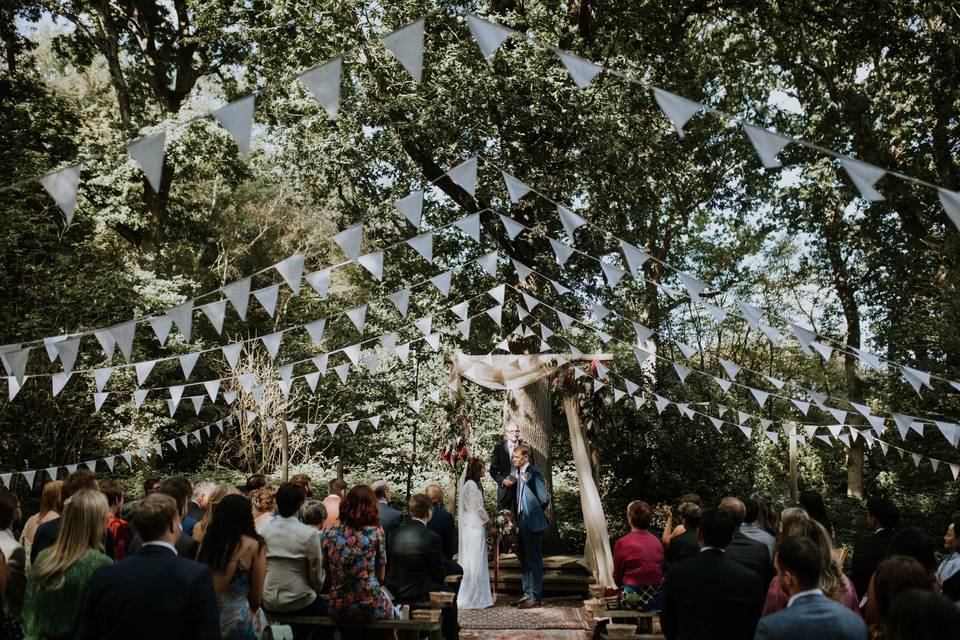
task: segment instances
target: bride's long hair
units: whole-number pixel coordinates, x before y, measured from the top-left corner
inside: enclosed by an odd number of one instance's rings
[[[481,483],[484,472],[485,463],[480,457],[470,457],[467,461],[467,466],[464,481],[472,480],[476,483],[478,487],[481,487]]]

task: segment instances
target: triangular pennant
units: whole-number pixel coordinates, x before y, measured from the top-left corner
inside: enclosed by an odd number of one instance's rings
[[[902,439],[905,440],[906,436],[909,431],[912,419],[908,416],[897,414],[893,414],[893,418]]]
[[[732,382],[718,377],[713,377],[714,381],[720,386],[724,393],[728,392],[732,385]]]
[[[221,383],[221,379],[214,379],[216,380],[205,381],[203,384],[207,392],[211,402],[215,404]]]
[[[274,265],[273,266],[280,274],[286,283],[291,289],[295,295],[299,294],[301,287],[301,283],[303,276],[305,255],[302,253],[297,253]]]
[[[261,337],[260,339],[266,349],[271,360],[275,359],[280,347],[284,333],[283,331],[279,331]]]
[[[812,341],[810,345],[821,357],[824,361],[828,361],[832,353],[833,349],[830,345],[817,341]]]
[[[357,343],[346,347],[341,350],[348,358],[354,365],[359,364],[362,349],[362,345],[359,343]]]
[[[142,406],[147,397],[149,390],[147,389],[138,389],[134,391],[134,400],[135,408],[138,409]]]
[[[116,341],[110,329],[106,329],[93,332],[96,338],[100,344],[108,361],[112,359],[115,351]],[[45,345],[48,355],[52,352],[50,358],[51,362],[55,361],[57,357],[55,343],[66,338],[66,335],[50,343],[47,342],[48,338],[44,339]]]
[[[816,433],[818,427],[815,425],[804,425],[804,430],[808,439],[813,439]]]
[[[554,51],[560,59],[578,88],[583,89],[589,85],[596,75],[603,71],[603,67],[593,63],[583,58],[574,55],[560,49],[554,49]]]
[[[764,434],[772,443],[777,444],[779,440],[779,434],[774,431],[763,431]]]
[[[264,406],[265,402],[264,401],[265,385],[259,385],[251,387],[250,392],[255,402],[261,409],[261,410],[265,408]]]
[[[750,387],[749,389],[751,393],[754,397],[761,408],[763,407],[770,394],[768,392],[758,389]]]
[[[310,388],[311,392],[315,392],[317,384],[319,380],[320,374],[319,372],[314,372],[305,375],[304,378]]]
[[[752,437],[753,428],[749,427],[742,426],[738,426],[738,428],[748,440]]]
[[[30,471],[25,471],[21,472],[21,475],[27,483],[28,487],[32,488],[36,473],[35,469]]]
[[[179,404],[180,403],[171,399],[167,399],[166,401],[168,408],[170,418],[171,416],[172,418],[175,414]]]
[[[332,423],[326,423],[325,427],[326,426],[331,436],[334,435],[338,427],[339,427],[339,423],[334,422]]]
[[[193,404],[195,410],[195,414],[199,415],[204,399],[203,394],[198,396],[191,396],[190,399]],[[184,445],[186,445],[186,439],[184,436]]]
[[[511,202],[515,204],[519,202],[523,197],[532,191],[531,187],[505,171],[501,171],[502,176],[506,186]]]
[[[384,334],[379,337],[382,347],[387,354],[391,354],[395,351],[396,345],[397,336],[395,332]]]
[[[373,427],[374,429],[378,429],[381,419],[381,415],[374,415],[376,416],[371,416],[367,418],[367,419]]]
[[[692,346],[687,344],[680,341],[675,341],[676,345],[688,360],[697,353],[699,353],[698,349]]]
[[[655,357],[654,354],[638,347],[634,347],[634,353],[639,365],[642,367],[649,361],[653,361]]]
[[[427,232],[407,240],[406,243],[430,264],[433,260],[433,232]]]
[[[326,299],[328,295],[330,282],[331,269],[325,269],[308,274],[304,277],[321,299]]]
[[[433,317],[431,316],[426,316],[420,319],[419,319],[414,322],[414,326],[420,330],[425,336],[431,333]]]
[[[954,447],[956,447],[960,438],[960,428],[957,424],[941,421],[934,421],[934,422],[946,440]]]
[[[527,227],[502,214],[498,214],[509,240],[513,241],[523,231],[527,229]]]
[[[376,353],[372,353],[364,359],[364,364],[370,375],[376,375],[379,369],[379,359]]]
[[[885,428],[885,423],[886,419],[882,416],[865,415],[867,420],[871,425],[874,430],[878,435],[882,435]]]
[[[279,289],[279,285],[275,284],[252,292],[254,296],[267,313],[269,317],[273,317],[275,313]]]
[[[466,320],[469,313],[469,301],[464,301],[460,303],[449,308],[449,310],[462,320]]]
[[[953,464],[949,464],[952,476],[955,481],[958,479],[958,475],[960,475],[960,465]],[[960,227],[960,225],[957,226]]]
[[[424,196],[424,189],[419,189],[402,198],[394,203],[395,208],[416,228],[420,228],[422,220],[422,211]]]
[[[498,325],[502,325],[502,306],[497,306],[487,309],[485,313]]]
[[[707,286],[707,284],[699,279],[691,275],[681,271],[678,274],[684,287],[688,293],[688,296],[695,301],[700,301],[700,295]]]
[[[5,487],[10,488],[11,479],[13,475],[12,471],[11,473],[0,474],[0,481]]]
[[[862,365],[875,371],[881,371],[882,367],[881,362],[879,357],[869,352],[854,347],[850,347],[858,357]]]
[[[230,343],[221,347],[221,351],[231,370],[232,371],[236,371],[237,366],[241,352],[243,348],[243,342],[233,342],[235,343]]]
[[[795,335],[800,347],[804,354],[808,355],[812,355],[810,348],[810,343],[815,339],[817,334],[812,330],[796,324],[791,323],[790,326]]]
[[[489,275],[495,277],[497,274],[497,263],[498,251],[492,251],[476,259],[475,262]]]
[[[79,178],[81,168],[79,164],[61,169],[38,178],[39,182],[54,200],[63,213],[67,225],[71,225],[74,215],[77,201]]]
[[[587,223],[586,219],[567,208],[558,204],[557,211],[563,226],[571,242],[575,244],[574,231]]]
[[[632,322],[633,327],[636,334],[639,343],[642,344],[648,341],[655,332],[651,329],[641,324],[636,322]]]
[[[60,467],[52,467],[45,469],[45,471],[51,480],[57,480],[58,472]]]
[[[98,368],[93,371],[97,392],[102,392],[113,373],[114,369],[110,366],[105,368]],[[56,395],[55,391],[54,395]]]
[[[132,160],[138,165],[155,193],[159,193],[164,161],[164,154],[165,134],[161,132],[140,138],[127,146],[127,151]]]
[[[827,395],[816,391],[812,389],[807,389],[807,392],[813,400],[822,410],[826,411],[824,404],[827,398]]]
[[[222,396],[225,402],[228,406],[232,405],[235,400],[237,396],[237,392],[234,390],[227,390],[222,393]]]
[[[77,356],[80,344],[80,337],[63,340],[63,341],[56,343],[55,347],[59,356],[64,373],[68,373],[72,372]],[[30,350],[30,346],[16,351],[11,351],[4,354],[6,362],[10,364],[10,374],[14,377],[22,384],[25,377],[25,370]]]
[[[471,325],[471,318],[467,318],[462,321],[456,324],[456,326],[459,331],[464,339],[469,339],[470,335]]]
[[[502,284],[487,291],[487,294],[494,298],[501,306],[504,302],[505,296],[505,285]]]
[[[331,238],[344,252],[349,260],[356,261],[360,255],[360,249],[363,236],[363,227],[362,223],[358,223],[338,233]]]
[[[528,311],[533,312],[537,306],[542,303],[536,298],[523,291],[520,292]]]
[[[189,379],[191,373],[195,366],[195,365],[199,358],[200,354],[199,352],[195,352],[182,355],[178,357],[179,363],[181,367],[185,380]]]
[[[135,335],[136,321],[133,321],[111,327],[108,331],[115,344],[120,350],[125,360],[129,362],[131,357],[133,340]],[[187,337],[188,342],[190,337]]]
[[[701,301],[701,303],[718,323],[722,323],[726,318],[728,314],[727,311],[715,305]]]
[[[405,318],[407,315],[409,305],[410,293],[410,289],[409,287],[389,295],[388,298],[397,309],[400,314]]]
[[[364,304],[346,311],[345,313],[359,333],[363,335],[365,328],[365,322],[368,304],[364,303]]]
[[[841,157],[840,162],[854,184],[857,188],[864,199],[872,202],[884,200],[884,196],[874,188],[874,184],[885,175],[886,171],[873,165],[847,157]]]
[[[947,190],[942,188],[938,188],[938,195],[945,212],[956,227],[960,230],[960,193]]]
[[[415,413],[419,413],[421,409],[423,401],[418,399],[408,401],[408,405]]]
[[[409,342],[404,344],[398,345],[395,352],[399,359],[405,364],[407,364],[410,350]]]
[[[251,278],[247,277],[222,287],[221,291],[234,307],[241,320],[245,320],[247,312],[251,290]]]
[[[736,380],[737,376],[741,370],[741,366],[735,362],[721,358],[717,359],[731,380]]]
[[[176,306],[168,310],[166,315],[170,317],[181,333],[186,342],[190,342],[192,326],[193,300],[189,300],[186,302]]]
[[[362,266],[378,281],[382,281],[383,275],[384,251],[375,251],[358,257],[357,262]]]
[[[72,377],[73,373],[65,373],[59,372],[54,374],[51,376],[52,392],[53,397],[57,397]],[[102,391],[102,389],[98,389],[98,391]]]
[[[781,390],[785,387],[786,382],[777,378],[771,376],[765,375],[764,376],[776,389]]]
[[[521,282],[526,280],[533,272],[533,270],[522,263],[514,259],[510,259],[513,265],[518,278]]]
[[[596,320],[601,321],[607,317],[611,312],[611,311],[602,305],[594,301],[590,301],[591,310]]]
[[[685,382],[686,377],[690,374],[692,370],[690,368],[678,363],[674,362],[673,366],[677,375],[681,382]]]
[[[292,388],[293,380],[278,380],[277,384],[284,398],[284,399],[288,399]]]
[[[478,17],[473,14],[468,13],[466,17],[469,29],[484,57],[489,64],[493,55],[502,44],[513,32],[513,30],[494,23],[489,22]]]
[[[913,388],[919,394],[921,385],[933,390],[931,382],[931,374],[927,372],[905,366],[900,366],[902,376]]]
[[[622,253],[630,271],[636,279],[643,279],[642,265],[651,257],[648,254],[642,251],[635,246],[623,240],[619,240]]]
[[[68,335],[64,335],[47,337],[43,338],[44,347],[51,363],[55,361],[58,357],[55,344],[66,339]],[[99,333],[109,338],[109,336],[105,331],[95,332],[95,334],[103,347],[107,358],[112,358],[113,353],[112,338],[110,340],[109,353],[107,347],[101,339]],[[3,359],[3,351],[0,347],[0,359]]]
[[[314,344],[319,344],[322,340],[325,329],[326,319],[324,318],[311,322],[304,326]]]
[[[433,284],[444,297],[448,296],[451,285],[452,271],[447,271],[431,278],[430,279],[431,284]]]
[[[616,266],[601,262],[601,269],[607,281],[608,286],[612,288],[616,286],[626,273],[625,271]]]
[[[168,335],[173,323],[172,319],[166,315],[150,318],[149,322],[153,331],[161,346],[165,345]]]
[[[447,176],[471,196],[475,196],[477,178],[478,156],[473,156],[458,165],[452,168],[447,172]]]
[[[439,348],[439,344],[441,336],[442,335],[438,333],[434,333],[425,337],[425,340],[432,350],[435,351]]]
[[[221,334],[225,317],[227,299],[223,299],[218,301],[212,302],[198,307],[207,317],[218,334]]]
[[[467,235],[476,242],[480,243],[481,225],[481,220],[480,213],[474,213],[457,220],[452,223],[455,227]]]
[[[237,144],[241,157],[247,158],[249,153],[256,94],[251,94],[213,111],[213,115],[228,132]]]
[[[777,156],[791,140],[781,135],[763,128],[748,124],[743,124],[743,128],[759,157],[764,167],[769,169],[780,167],[781,163]]]
[[[684,136],[684,127],[691,117],[697,113],[701,108],[701,104],[678,95],[654,87],[653,90],[655,99],[658,105],[663,112],[674,125],[680,137]]]
[[[568,329],[574,322],[574,318],[556,309],[556,313],[559,321],[564,331]]]
[[[557,241],[552,238],[548,238],[551,246],[555,254],[557,264],[562,266],[565,265],[571,256],[576,250]]]
[[[301,74],[298,78],[314,97],[324,108],[331,120],[337,120],[340,102],[340,79],[342,67],[342,58],[338,57],[315,67]]]
[[[242,390],[247,393],[250,393],[253,387],[253,384],[255,380],[255,374],[252,372],[248,372],[240,375],[236,378]]]
[[[417,84],[421,83],[423,67],[424,17],[413,22],[382,38],[381,43],[393,54],[412,77]]]
[[[755,306],[740,300],[735,300],[743,315],[751,328],[758,329],[759,327],[762,316],[762,310]]]

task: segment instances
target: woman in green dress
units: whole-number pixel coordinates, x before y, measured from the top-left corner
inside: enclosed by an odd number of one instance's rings
[[[103,542],[109,511],[106,498],[99,491],[83,490],[68,499],[63,509],[58,537],[54,546],[41,552],[28,578],[23,608],[24,633],[27,640],[71,638],[76,634],[82,613],[91,576],[100,567],[112,564],[112,559],[103,552]]]

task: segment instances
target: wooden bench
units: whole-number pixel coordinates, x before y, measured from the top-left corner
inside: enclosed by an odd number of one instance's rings
[[[364,623],[344,623],[338,622],[327,616],[304,616],[270,614],[266,616],[270,624],[301,625],[336,629],[335,638],[341,638],[340,630],[358,631],[377,630],[383,631],[390,630],[400,631],[401,637],[408,635],[416,639],[422,633],[427,633],[430,640],[442,640],[441,622],[422,622],[411,620],[381,620]],[[364,636],[358,634],[358,638]]]
[[[631,620],[635,621],[639,624],[641,621],[648,620],[651,633],[638,633],[627,635],[615,635],[601,634],[604,639],[610,638],[612,640],[622,639],[623,640],[664,640],[664,635],[655,632],[654,622],[659,619],[659,612],[651,611],[641,611],[624,609],[596,612],[592,614],[595,619],[609,619],[615,622],[623,620]]]

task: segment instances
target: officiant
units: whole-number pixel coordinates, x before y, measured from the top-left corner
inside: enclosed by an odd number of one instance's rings
[[[513,463],[513,456],[515,448],[520,444],[520,429],[518,423],[510,422],[504,428],[504,440],[495,446],[491,455],[490,475],[495,480],[497,488],[497,505],[499,510],[509,509],[514,511],[516,499],[516,480]]]

